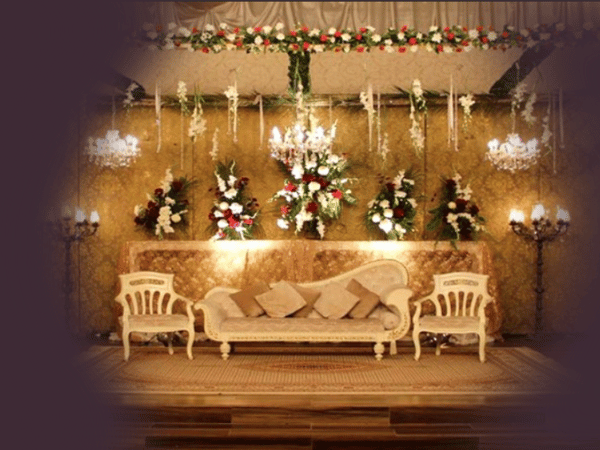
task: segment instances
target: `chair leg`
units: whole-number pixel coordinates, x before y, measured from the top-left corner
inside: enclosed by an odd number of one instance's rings
[[[413,341],[415,348],[415,353],[414,358],[417,362],[420,358],[421,352],[420,338],[419,340],[420,331],[416,329],[414,330],[413,331]]]
[[[130,332],[125,330],[124,329],[122,337],[124,350],[124,361],[128,361],[130,354],[130,347],[129,336]]]
[[[173,345],[173,333],[171,332],[172,333],[167,333],[168,351],[170,355],[172,355],[174,354]]]
[[[222,352],[222,356],[221,354],[223,360],[227,360],[229,357],[229,353],[231,349],[231,346],[227,343],[229,342],[222,342],[221,346],[220,347],[220,351]]]
[[[436,334],[436,345],[435,354],[436,356],[440,356],[441,352],[441,347],[442,335],[440,334]]]
[[[479,338],[479,358],[481,363],[484,363],[486,358],[485,355],[485,350],[486,338],[485,334],[481,335],[480,333]]]
[[[193,328],[190,330],[188,330],[188,334],[187,351],[187,355],[190,360],[194,359],[193,358],[192,352],[192,348],[194,341],[195,334],[195,330]]]
[[[377,342],[374,346],[375,358],[379,361],[383,358],[383,354],[385,350],[383,343],[379,342]]]

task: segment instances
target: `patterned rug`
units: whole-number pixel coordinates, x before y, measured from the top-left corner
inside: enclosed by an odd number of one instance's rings
[[[193,361],[187,359],[184,349],[178,347],[171,357],[164,347],[133,347],[129,362],[123,362],[123,350],[119,347],[92,347],[84,356],[83,362],[100,381],[103,391],[115,393],[229,394],[321,393],[326,394],[404,394],[417,392],[421,394],[449,394],[486,393],[504,395],[552,392],[564,382],[567,374],[556,362],[529,348],[490,348],[486,350],[487,361],[481,364],[474,350],[446,349],[439,358],[425,348],[420,361],[413,360],[413,353],[406,348],[396,356],[387,355],[379,362],[370,354],[300,354],[286,353],[264,354],[233,353],[228,361],[223,361],[218,353],[195,349]]]

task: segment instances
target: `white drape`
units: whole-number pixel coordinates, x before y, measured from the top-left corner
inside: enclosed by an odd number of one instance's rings
[[[557,22],[580,28],[585,22],[600,23],[600,3],[596,2],[223,2],[209,9],[200,2],[123,2],[121,6],[125,25],[139,30],[144,23],[159,24],[166,28],[170,22],[179,26],[203,28],[207,24],[217,26],[223,22],[233,27],[274,25],[281,21],[288,30],[299,24],[314,28],[326,29],[330,27],[355,29],[365,26],[372,26],[380,33],[391,27],[399,28],[404,25],[426,32],[431,25],[445,26],[458,25],[473,28],[480,25],[493,27],[497,30],[508,24],[518,29]]]

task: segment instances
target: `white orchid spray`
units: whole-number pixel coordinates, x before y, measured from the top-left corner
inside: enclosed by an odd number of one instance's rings
[[[203,135],[206,131],[206,120],[203,116],[203,110],[201,104],[201,100],[200,96],[196,94],[194,102],[194,109],[191,116],[188,131],[188,135],[193,143],[195,143],[198,137]]]
[[[239,104],[239,95],[237,89],[237,81],[233,86],[229,86],[224,93],[228,100],[228,127],[229,125],[228,134],[233,130],[233,139],[234,143],[237,143],[237,112]]]
[[[373,90],[371,84],[369,84],[367,92],[360,92],[359,97],[360,101],[364,108],[367,112],[368,116],[369,140],[369,151],[371,151],[371,147],[373,126],[373,120],[375,115],[375,111],[373,97]]]
[[[418,156],[422,155],[424,148],[424,134],[420,124],[421,120],[421,113],[425,113],[427,109],[423,90],[422,90],[420,81],[416,79],[413,81],[411,93],[409,93],[410,107],[410,114],[411,126],[409,130],[414,150]]]
[[[133,94],[132,92],[139,87],[140,87],[137,83],[133,82],[126,88],[126,96],[124,100],[123,101],[123,105],[125,109],[126,109],[128,113],[129,111],[132,106],[134,99]]]
[[[513,132],[515,127],[516,111],[520,108],[521,104],[524,100],[526,92],[526,84],[522,82],[518,83],[513,92],[511,98],[511,116],[513,123]]]
[[[186,82],[180,81],[178,83],[177,95],[181,110],[182,115],[186,115],[189,114],[189,110],[187,106],[187,87],[185,83]]]
[[[524,108],[521,112],[521,115],[526,123],[530,127],[536,122],[537,118],[533,114],[533,108],[537,98],[536,92],[532,92],[529,96],[525,104]]]
[[[459,102],[463,110],[463,120],[462,127],[464,132],[466,132],[472,120],[472,112],[471,108],[475,103],[473,95],[470,93],[459,98]]]
[[[218,137],[219,130],[220,129],[216,128],[213,134],[212,141],[212,148],[210,154],[211,158],[213,161],[217,161],[218,153],[218,144],[219,146]]]

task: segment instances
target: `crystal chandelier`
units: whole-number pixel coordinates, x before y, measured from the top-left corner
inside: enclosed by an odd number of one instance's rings
[[[485,155],[485,159],[489,160],[499,170],[507,170],[513,173],[518,170],[525,170],[537,162],[540,155],[540,150],[537,146],[539,142],[534,138],[525,143],[517,133],[508,134],[506,142],[501,143],[496,139],[491,140],[488,144],[488,151]]]
[[[112,168],[127,167],[139,156],[140,152],[138,145],[138,139],[132,135],[128,135],[123,138],[119,138],[119,132],[115,126],[115,117],[116,111],[115,106],[114,95],[112,101],[112,125],[111,129],[107,131],[105,138],[98,138],[94,140],[91,136],[88,139],[88,144],[86,151],[90,161],[98,165]]]

